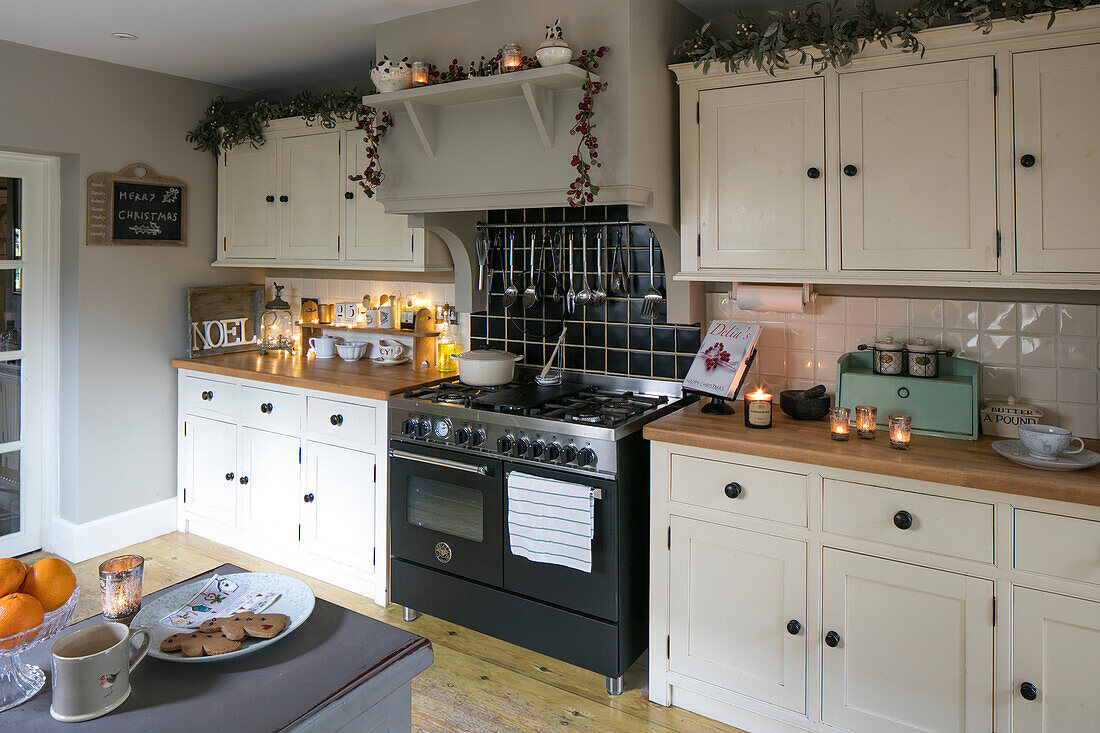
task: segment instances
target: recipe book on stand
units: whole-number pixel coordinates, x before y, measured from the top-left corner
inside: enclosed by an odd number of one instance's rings
[[[712,398],[710,403],[701,409],[705,414],[732,414],[734,410],[724,400],[735,400],[756,354],[756,347],[760,334],[760,326],[724,321],[712,321],[702,341],[700,349],[683,381],[684,391],[708,396]]]

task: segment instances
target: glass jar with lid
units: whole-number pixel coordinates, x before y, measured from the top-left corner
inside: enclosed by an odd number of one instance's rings
[[[261,338],[260,353],[280,350],[292,353],[295,351],[294,326],[289,304],[281,296],[281,291],[286,287],[273,283],[275,295],[265,306],[265,310],[261,318]]]

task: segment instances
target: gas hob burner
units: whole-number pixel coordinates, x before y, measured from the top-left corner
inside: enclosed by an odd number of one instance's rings
[[[594,424],[602,422],[603,417],[599,411],[583,410],[567,415],[567,419],[574,422],[578,422]]]

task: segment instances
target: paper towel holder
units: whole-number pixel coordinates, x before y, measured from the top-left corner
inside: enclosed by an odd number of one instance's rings
[[[813,285],[806,283],[802,283],[802,302],[804,307],[808,307],[811,304],[816,301],[817,293]],[[764,285],[764,283],[732,283],[731,285],[727,302],[732,303],[736,303],[737,297],[737,289],[742,285]]]

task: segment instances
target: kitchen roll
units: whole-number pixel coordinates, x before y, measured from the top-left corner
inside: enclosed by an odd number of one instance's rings
[[[746,285],[737,287],[736,296],[736,303],[739,310],[747,310],[792,313],[805,313],[805,305],[803,298],[804,292],[802,286],[763,286]]]

